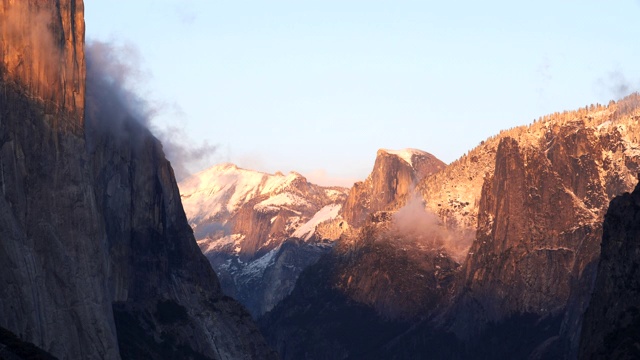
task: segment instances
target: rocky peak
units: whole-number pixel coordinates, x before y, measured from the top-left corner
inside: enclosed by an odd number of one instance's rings
[[[481,142],[478,146],[450,164],[443,170],[425,178],[418,186],[429,210],[437,215],[450,231],[456,232],[462,239],[475,237],[483,188],[488,177],[494,176],[498,146],[502,140],[508,137],[516,141],[519,148],[526,152],[544,152],[545,160],[562,179],[563,185],[583,200],[585,206],[603,216],[607,201],[617,194],[627,191],[633,179],[640,153],[638,146],[640,132],[637,113],[638,95],[633,94],[617,103],[611,102],[608,106],[594,105],[577,110],[547,115],[530,124],[506,130]],[[591,164],[586,171],[586,162]]]
[[[343,218],[352,226],[361,226],[370,213],[386,210],[394,210],[404,205],[410,193],[423,178],[443,169],[446,165],[434,156],[424,151],[413,149],[407,149],[396,151],[384,149],[379,149],[372,172],[364,182],[357,182],[351,189],[342,213]]]
[[[337,187],[323,187],[309,183],[305,177],[297,172],[268,174],[240,168],[232,164],[220,164],[185,179],[180,185],[182,201],[202,252],[207,256],[220,278],[224,292],[237,298],[256,316],[262,315],[290,292],[300,272],[319,258],[343,232],[339,212],[346,197],[346,189]]]
[[[418,178],[421,179],[443,168],[445,164],[430,153],[417,149],[408,148],[400,150],[381,149],[377,151],[377,156],[384,154],[396,156],[404,161],[415,170]]]
[[[293,235],[294,231],[312,217],[320,209],[331,204],[341,204],[345,196],[346,189],[335,187],[322,187],[309,183],[305,177],[297,172],[269,174],[240,168],[232,164],[220,164],[189,177],[180,183],[182,201],[189,220],[201,245],[207,244],[202,250],[206,253],[214,241],[225,238],[226,244],[235,235],[239,241],[233,241],[232,252],[237,245],[239,251],[250,257],[254,255],[261,249],[268,251],[279,245],[281,241]],[[277,238],[281,240],[272,241]]]

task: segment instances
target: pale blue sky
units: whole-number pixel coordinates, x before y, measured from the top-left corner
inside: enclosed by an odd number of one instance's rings
[[[155,119],[158,125],[181,124],[195,144],[206,140],[220,147],[211,162],[230,161],[242,166],[270,172],[295,170],[318,182],[323,177],[354,180],[363,178],[371,171],[377,148],[420,148],[449,163],[489,136],[510,127],[529,123],[535,118],[551,112],[574,109],[594,102],[604,103],[623,94],[615,89],[625,84],[629,92],[640,88],[640,2],[635,0],[540,1],[530,2],[502,1],[324,1],[105,0],[85,0],[87,38],[131,44],[138,49],[145,78],[140,90],[154,100],[170,105]]]

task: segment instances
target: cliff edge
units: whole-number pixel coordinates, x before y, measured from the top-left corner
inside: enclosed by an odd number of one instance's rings
[[[171,166],[164,156],[161,143],[128,112],[121,120],[112,118],[114,106],[124,106],[118,103],[104,103],[103,81],[87,82],[84,46],[83,2],[79,0],[19,1],[1,0],[0,6],[0,212],[0,326],[9,338],[33,345],[58,358],[85,359],[152,358],[219,359],[274,358],[245,309],[231,298],[223,296],[217,278],[199,249],[186,219]],[[85,102],[91,106],[85,117]]]

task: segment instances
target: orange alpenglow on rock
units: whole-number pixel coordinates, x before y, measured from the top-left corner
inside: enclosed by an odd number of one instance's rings
[[[85,30],[83,15],[84,11],[83,1],[69,0],[44,1],[32,0],[0,0],[0,60],[6,73],[0,72],[0,78],[16,84],[27,91],[29,97],[44,104],[46,113],[54,116],[50,117],[51,125],[57,128],[67,129],[81,134],[84,114],[85,80],[84,38]]]

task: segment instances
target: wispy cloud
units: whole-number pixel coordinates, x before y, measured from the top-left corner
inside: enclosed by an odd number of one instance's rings
[[[403,235],[407,239],[411,239],[434,249],[443,249],[453,258],[459,262],[463,261],[474,238],[472,234],[457,231],[453,231],[447,228],[436,214],[427,210],[423,199],[418,192],[413,192],[406,204],[393,215],[393,220],[394,228],[398,233]]]
[[[196,168],[208,163],[210,157],[214,154],[216,147],[206,142],[198,144],[188,137],[185,131],[186,121],[177,105],[155,100],[148,94],[143,94],[141,85],[149,74],[141,67],[142,61],[136,48],[129,44],[118,44],[111,42],[90,41],[86,46],[87,72],[87,100],[86,110],[88,121],[100,129],[121,136],[132,130],[130,124],[135,123],[148,128],[162,143],[165,154],[171,162],[178,180],[184,178]],[[156,124],[155,120],[159,114],[169,112],[177,119],[172,124],[166,125]]]
[[[640,87],[637,81],[635,83],[627,77],[621,69],[615,69],[607,74],[607,75],[598,79],[596,83],[597,88],[601,91],[606,92],[607,95],[617,100],[622,98],[639,89]]]
[[[551,72],[552,66],[551,61],[548,56],[545,55],[541,60],[537,67],[535,71],[538,79],[538,86],[537,90],[538,94],[538,101],[543,104],[546,100],[546,93],[549,86],[553,78]]]

